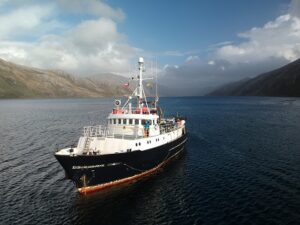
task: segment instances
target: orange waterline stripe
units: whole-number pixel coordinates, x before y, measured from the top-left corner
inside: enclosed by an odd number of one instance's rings
[[[184,146],[181,150],[171,157],[165,161],[161,163],[157,166],[149,170],[133,176],[126,178],[99,185],[94,186],[90,186],[79,188],[78,189],[79,193],[84,195],[87,194],[100,191],[114,186],[123,184],[128,183],[131,181],[133,181],[139,179],[143,177],[148,176],[156,172],[162,167],[175,157],[180,153],[181,153],[184,148]]]

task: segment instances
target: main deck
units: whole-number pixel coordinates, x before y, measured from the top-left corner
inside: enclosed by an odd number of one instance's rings
[[[121,153],[135,151],[144,151],[148,149],[160,146],[173,141],[185,134],[185,125],[183,120],[181,123],[167,123],[160,125],[161,133],[157,135],[153,136],[141,136],[125,135],[110,133],[109,129],[100,125],[98,126],[89,126],[84,128],[83,136],[80,137],[78,142],[77,147],[71,148],[71,147],[62,149],[56,154],[67,155],[99,155]]]

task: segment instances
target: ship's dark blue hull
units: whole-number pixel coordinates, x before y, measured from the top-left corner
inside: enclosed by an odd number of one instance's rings
[[[117,181],[123,180],[132,177],[137,177],[141,174],[146,174],[148,170],[151,171],[164,163],[177,154],[184,150],[184,146],[187,139],[186,134],[174,141],[158,147],[147,150],[105,155],[89,155],[73,156],[55,155],[55,156],[64,169],[68,178],[74,181],[76,187],[80,189],[87,187],[103,185]]]

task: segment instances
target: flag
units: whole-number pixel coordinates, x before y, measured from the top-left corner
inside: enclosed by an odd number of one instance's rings
[[[147,87],[152,89],[153,85],[151,82],[148,82],[146,85]]]

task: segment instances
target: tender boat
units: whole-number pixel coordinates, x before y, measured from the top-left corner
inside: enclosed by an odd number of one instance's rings
[[[164,118],[159,109],[158,104],[158,97],[156,96],[154,101],[148,102],[143,86],[144,58],[139,58],[138,65],[139,73],[136,79],[136,88],[123,105],[121,100],[115,100],[115,106],[108,116],[106,125],[90,126],[84,127],[83,134],[80,138],[76,146],[69,147],[58,150],[54,155],[64,169],[67,178],[72,180],[80,193],[85,194],[105,189],[117,185],[133,181],[154,173],[162,167],[169,161],[183,152],[187,138],[185,125],[186,121],[183,117]]]

